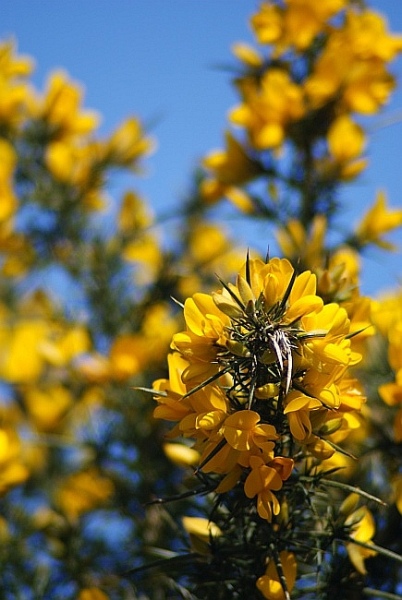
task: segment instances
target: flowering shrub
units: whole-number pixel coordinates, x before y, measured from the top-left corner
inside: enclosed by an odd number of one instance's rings
[[[138,117],[130,117],[105,139],[99,135],[97,113],[83,108],[82,89],[61,71],[50,74],[44,92],[31,85],[32,63],[9,42],[0,43],[0,381],[1,598],[96,600],[183,598],[302,600],[312,599],[401,598],[402,428],[402,296],[400,290],[372,299],[360,292],[361,257],[366,250],[398,251],[387,236],[402,226],[402,209],[389,207],[385,192],[380,192],[354,227],[340,227],[342,208],[339,190],[367,169],[368,119],[385,107],[396,84],[390,65],[402,50],[402,37],[389,33],[385,19],[360,0],[274,0],[262,2],[250,19],[256,47],[235,44],[237,105],[230,111],[224,149],[212,151],[202,160],[179,219],[173,244],[165,244],[160,233],[169,234],[134,188],[139,166],[155,147]],[[215,206],[226,197],[240,214],[246,232],[249,220],[263,222],[271,248],[264,259],[260,247],[240,248],[224,229]],[[130,183],[120,196],[112,198],[109,183],[122,173]]]

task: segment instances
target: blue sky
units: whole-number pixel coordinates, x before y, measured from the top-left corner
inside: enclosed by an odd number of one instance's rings
[[[108,133],[127,116],[134,114],[151,125],[158,142],[158,151],[147,162],[148,175],[144,179],[135,181],[135,186],[158,210],[172,207],[179,210],[181,200],[187,191],[191,173],[198,159],[213,148],[221,147],[227,112],[238,100],[230,84],[230,75],[219,70],[220,66],[234,64],[230,48],[234,41],[252,41],[247,21],[259,3],[253,0],[30,0],[2,0],[0,38],[15,37],[20,53],[32,55],[36,62],[34,84],[42,90],[48,73],[56,68],[64,68],[73,79],[85,85],[85,106],[99,111],[102,116],[102,133]],[[402,90],[398,90],[383,115],[373,119],[373,135],[368,151],[370,166],[359,182],[343,190],[345,222],[353,222],[365,207],[372,203],[376,189],[386,189],[391,206],[402,207],[402,194],[400,180],[402,148]],[[401,257],[374,251],[364,261],[362,288],[366,294],[395,285],[402,274]],[[370,4],[387,15],[393,31],[402,31],[402,3],[398,0],[376,0]],[[242,231],[244,245],[252,245],[256,235],[264,240],[263,246],[269,245],[264,225]],[[384,128],[385,118],[399,112],[401,122]],[[392,66],[402,83],[402,58]]]

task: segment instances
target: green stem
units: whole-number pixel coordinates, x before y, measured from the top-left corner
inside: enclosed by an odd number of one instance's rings
[[[402,563],[402,556],[392,551],[377,545],[373,543],[367,543],[356,540],[352,537],[348,537],[348,542],[352,543],[364,548],[375,551],[379,554],[381,554],[386,557],[396,561]],[[343,539],[339,541],[344,541]]]
[[[373,596],[377,598],[383,598],[387,600],[402,600],[402,596],[387,592],[369,588],[365,588],[362,590],[364,595],[369,596]]]
[[[327,479],[326,478],[322,478],[318,481],[329,487],[333,487],[357,494],[367,499],[375,502],[383,506],[388,506],[385,502],[378,498],[359,488],[345,483]],[[305,476],[301,476],[300,479],[302,481],[310,481],[311,483],[311,478]]]

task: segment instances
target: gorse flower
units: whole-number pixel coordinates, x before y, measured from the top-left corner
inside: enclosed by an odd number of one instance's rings
[[[238,274],[235,285],[223,283],[222,289],[210,295],[198,293],[184,303],[184,313],[187,329],[173,336],[172,345],[173,352],[169,357],[169,380],[160,380],[154,383],[158,405],[154,416],[178,422],[171,436],[182,435],[195,441],[195,449],[200,452],[200,469],[205,473],[223,475],[224,479],[218,479],[218,493],[225,492],[240,482],[248,499],[257,498],[257,510],[260,517],[269,521],[280,512],[280,502],[274,493],[282,490],[284,482],[290,477],[297,458],[308,455],[331,456],[333,440],[342,431],[341,440],[349,428],[347,415],[360,408],[360,404],[349,401],[349,393],[353,398],[361,393],[354,380],[349,378],[348,369],[359,362],[361,356],[351,348],[350,331],[351,324],[346,310],[335,303],[325,304],[316,292],[316,276],[309,271],[297,274],[288,260],[274,258],[267,261],[248,259]]]
[[[273,560],[269,560],[265,574],[260,577],[257,581],[257,587],[264,597],[268,600],[285,600],[285,595],[276,564]],[[291,592],[295,584],[297,569],[297,565],[294,554],[286,551],[282,551],[279,556],[281,566],[286,584],[287,591]]]

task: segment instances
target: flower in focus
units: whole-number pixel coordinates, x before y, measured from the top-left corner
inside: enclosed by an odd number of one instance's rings
[[[250,461],[251,471],[246,480],[244,486],[244,490],[247,497],[252,498],[257,495],[257,509],[260,517],[271,522],[273,515],[278,515],[280,510],[280,505],[273,491],[281,490],[284,480],[288,479],[292,471],[293,465],[293,460],[288,458],[281,457],[277,457],[265,465],[263,459],[257,456],[251,456]]]
[[[250,499],[257,497],[257,510],[261,518],[270,521],[280,513],[280,502],[274,492],[279,492],[292,471],[295,447],[304,446],[304,452],[327,458],[335,452],[330,443],[334,434],[340,442],[355,425],[352,414],[359,411],[364,400],[361,389],[348,375],[348,369],[359,362],[360,356],[352,347],[349,336],[351,324],[347,311],[335,303],[325,305],[316,292],[316,276],[309,271],[296,273],[288,260],[275,258],[266,262],[248,259],[239,272],[235,284],[224,284],[220,291],[210,294],[196,293],[184,303],[184,313],[187,329],[173,335],[172,348],[175,352],[169,356],[169,379],[154,382],[155,398],[159,404],[154,413],[156,417],[178,422],[170,436],[182,435],[195,441],[195,448],[200,454],[200,468],[205,473],[223,475],[217,488],[218,493],[223,493],[239,483],[245,471],[244,493]]]

